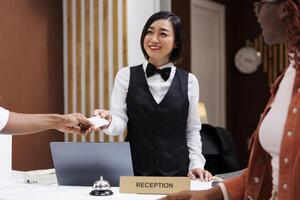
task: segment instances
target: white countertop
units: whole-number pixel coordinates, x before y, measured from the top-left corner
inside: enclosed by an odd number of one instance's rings
[[[22,172],[13,172],[12,178],[8,179],[2,179],[0,176],[0,200],[63,200],[73,200],[98,199],[100,198],[104,200],[139,200],[143,199],[148,200],[152,200],[159,199],[165,195],[156,195],[134,194],[129,194],[119,193],[119,187],[112,187],[113,195],[104,197],[94,196],[89,195],[89,194],[93,187],[75,186],[59,186],[56,184],[49,185],[29,184],[23,182]],[[211,187],[211,182],[207,182],[191,181],[191,189],[196,190],[207,189]]]

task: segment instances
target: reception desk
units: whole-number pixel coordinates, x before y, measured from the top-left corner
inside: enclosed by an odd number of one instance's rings
[[[113,187],[112,190],[115,195],[104,197],[97,197],[89,195],[89,194],[93,187],[71,186],[58,186],[57,184],[47,185],[28,184],[23,182],[22,172],[13,172],[12,178],[6,179],[0,179],[0,200],[57,200],[91,200],[95,199],[108,200],[155,200],[160,198],[165,195],[156,195],[134,194],[129,194],[119,193],[119,187]],[[191,189],[196,190],[207,189],[211,187],[211,182],[191,181]]]

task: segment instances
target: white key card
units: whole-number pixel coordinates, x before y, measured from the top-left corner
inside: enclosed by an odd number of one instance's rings
[[[89,121],[93,123],[96,128],[98,128],[109,124],[109,121],[105,119],[100,117],[101,116],[94,116],[87,119],[89,120]]]

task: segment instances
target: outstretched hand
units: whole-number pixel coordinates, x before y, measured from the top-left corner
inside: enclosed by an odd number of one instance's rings
[[[91,132],[93,127],[93,125],[83,114],[79,113],[70,113],[72,114],[68,114],[62,115],[63,120],[62,121],[57,129],[58,130],[62,132],[78,134],[87,134]]]

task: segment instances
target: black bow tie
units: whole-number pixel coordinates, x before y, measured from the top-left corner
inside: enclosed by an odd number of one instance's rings
[[[153,76],[153,75],[157,73],[161,75],[161,77],[164,81],[168,80],[169,76],[170,76],[171,68],[172,67],[168,67],[163,69],[157,69],[153,64],[149,63],[148,64],[146,69],[146,73],[147,77]]]

